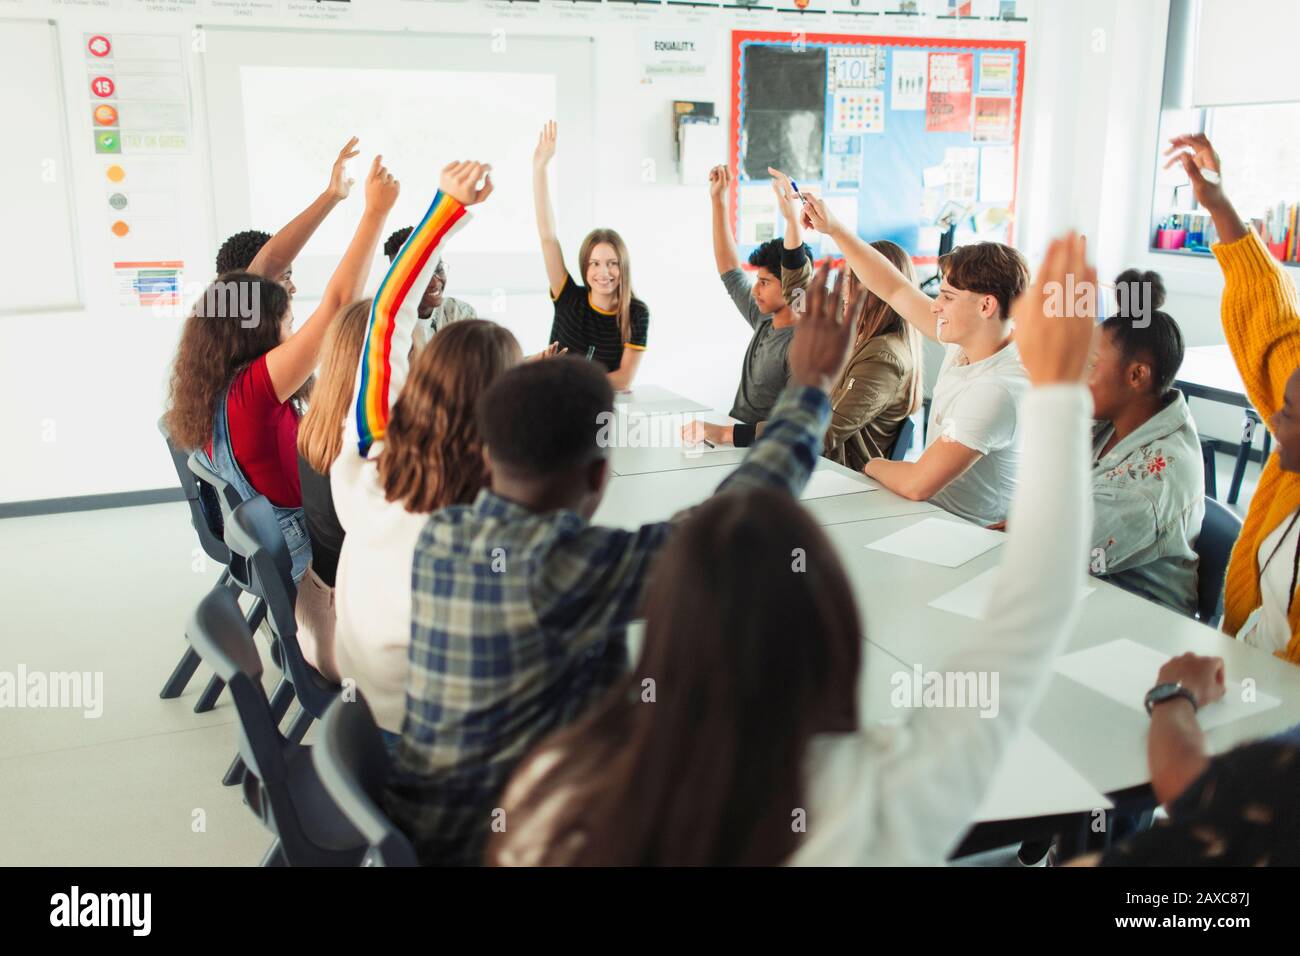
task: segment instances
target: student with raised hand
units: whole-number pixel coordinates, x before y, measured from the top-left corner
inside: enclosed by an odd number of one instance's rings
[[[334,595],[338,559],[346,535],[335,510],[329,475],[331,466],[342,450],[344,423],[351,410],[358,364],[371,310],[371,300],[363,299],[346,306],[327,332],[321,352],[320,371],[313,386],[309,408],[299,424],[297,442],[299,480],[312,561],[299,585],[295,607],[298,639],[304,658],[323,674],[336,682],[339,678],[334,651],[335,612]]]
[[[922,398],[920,384],[922,364],[920,335],[883,300],[867,292],[866,305],[858,322],[850,359],[831,391],[832,419],[824,439],[822,456],[859,471],[870,459],[891,456],[904,420],[921,408]],[[714,444],[748,445],[754,435],[761,435],[765,423],[722,425],[695,420],[682,427],[683,440],[693,444],[705,439]],[[909,254],[890,240],[879,240],[871,244],[914,281],[914,273]],[[854,298],[857,281],[850,270],[845,277],[848,298]]]
[[[1005,751],[1034,706],[1078,612],[1085,573],[1083,555],[1089,524],[1087,441],[1090,401],[1083,383],[1094,329],[1093,315],[1048,316],[1044,281],[1093,282],[1081,241],[1070,237],[1052,243],[1036,285],[1015,303],[1018,334],[1032,386],[1025,399],[1026,476],[1019,486],[993,600],[1008,612],[990,618],[978,639],[965,642],[944,665],[952,671],[1000,673],[999,713],[991,718],[971,709],[918,708],[899,727],[863,726],[857,711],[861,644],[860,617],[844,572],[825,533],[790,499],[762,491],[713,499],[689,519],[658,560],[645,594],[646,634],[642,659],[587,716],[543,741],[515,773],[501,801],[506,827],[494,829],[485,857],[490,864],[513,865],[940,865],[970,824]],[[791,548],[804,549],[805,571],[791,574]],[[794,832],[796,811],[805,810],[807,833]],[[645,680],[654,680],[654,703],[644,702]]]
[[[474,162],[457,162],[443,169],[438,190],[424,218],[405,242],[375,296],[366,327],[357,384],[347,415],[342,449],[329,470],[337,521],[346,534],[339,556],[334,595],[336,617],[334,646],[339,676],[353,679],[368,699],[377,723],[393,744],[402,722],[411,628],[411,562],[415,541],[429,513],[448,505],[471,501],[488,481],[473,413],[477,398],[495,379],[521,359],[518,343],[508,330],[485,320],[460,320],[439,331],[407,367],[412,333],[419,321],[419,306],[449,239],[471,218],[468,208],[485,201],[492,191],[489,166]]]
[[[519,759],[543,736],[574,719],[603,694],[626,668],[626,628],[637,613],[645,574],[683,516],[627,531],[590,525],[608,479],[608,437],[613,417],[613,392],[600,370],[573,356],[526,364],[504,374],[480,400],[479,419],[491,483],[472,504],[447,507],[431,515],[415,547],[407,710],[385,805],[397,824],[412,838],[422,863],[480,862],[502,789]],[[825,269],[813,280],[808,309],[790,350],[791,380],[764,433],[742,464],[717,489],[719,496],[761,487],[791,498],[801,493],[815,464],[829,413],[827,391],[845,361],[852,324],[840,322],[842,288],[827,293]]]
[[[1095,515],[1090,552],[1091,573],[1188,616],[1196,612],[1198,558],[1195,548],[1204,515],[1204,468],[1196,426],[1184,396],[1171,386],[1185,354],[1179,325],[1163,310],[1164,286],[1157,273],[1127,270],[1116,279],[1118,313],[1102,323],[1089,382],[1094,404],[1092,479]]]
[[[1198,203],[1212,216],[1220,240],[1212,248],[1226,279],[1220,307],[1224,332],[1250,400],[1276,438],[1276,453],[1265,465],[1228,565],[1224,587],[1223,631],[1294,663],[1300,663],[1300,600],[1295,599],[1300,570],[1300,316],[1295,285],[1258,236],[1241,220],[1223,189],[1219,157],[1203,133],[1174,138],[1171,142],[1169,165],[1180,162],[1189,177]]]
[[[240,270],[269,278],[281,283],[292,297],[297,290],[292,281],[292,269],[294,261],[311,237],[335,207],[349,196],[354,181],[346,176],[346,163],[361,152],[356,148],[358,140],[354,135],[340,151],[332,167],[328,186],[307,208],[273,235],[257,230],[247,230],[231,236],[222,245],[215,260],[218,275]]]
[[[567,270],[557,234],[555,216],[550,199],[547,168],[557,149],[557,123],[549,120],[542,129],[533,157],[533,181],[536,218],[555,316],[548,341],[577,356],[589,355],[607,371],[611,387],[622,391],[630,388],[647,346],[649,309],[634,293],[629,253],[622,237],[611,228],[597,228],[588,233],[580,247],[578,259],[583,284],[579,286]]]
[[[447,276],[445,262],[439,257],[438,265],[418,305],[418,320],[412,332],[414,347],[418,351],[427,345],[432,336],[452,322],[476,318],[477,314],[472,306],[460,300],[445,295]],[[409,226],[394,231],[385,242],[383,250],[391,265],[414,229]]]
[[[748,263],[756,268],[756,277],[752,284],[743,272],[727,215],[726,198],[730,182],[729,167],[720,164],[709,172],[709,192],[712,210],[712,235],[716,266],[722,282],[736,307],[754,331],[743,359],[740,382],[729,416],[751,427],[768,418],[789,377],[787,354],[798,316],[785,294],[806,286],[812,263],[811,250],[802,241],[800,220],[792,202],[784,202],[782,189],[774,176],[774,188],[787,222],[784,240],[771,239],[754,249]],[[753,437],[752,433],[742,428],[740,444]]]
[[[1226,696],[1224,660],[1187,653],[1169,660],[1161,668],[1145,701],[1150,718],[1147,749],[1152,789],[1157,801],[1165,807],[1168,816],[1149,829],[1108,849],[1073,860],[1069,865],[1137,866],[1300,866],[1300,819],[1293,808],[1300,793],[1300,726],[1267,739],[1237,747],[1217,756],[1210,756],[1197,716],[1200,708]]]
[[[927,500],[968,520],[990,526],[1004,521],[1015,488],[1020,460],[1017,405],[1029,385],[1012,334],[1010,304],[1028,284],[1028,270],[1022,255],[1012,247],[988,241],[959,247],[939,260],[943,276],[938,297],[932,301],[883,255],[838,222],[821,199],[809,198],[804,208],[809,226],[835,239],[860,282],[924,335],[946,345],[945,358],[933,390],[927,445],[917,462],[898,462],[876,457],[865,464],[864,473],[892,491],[912,500]]]
[[[167,428],[180,447],[203,450],[212,468],[244,497],[264,494],[273,506],[293,558],[293,576],[296,581],[303,577],[312,553],[303,515],[297,458],[298,411],[293,401],[315,369],[326,332],[346,304],[359,298],[387,216],[397,198],[399,185],[376,155],[365,183],[366,206],[351,243],[327,284],[317,308],[295,332],[289,293],[280,283],[249,273],[228,273],[214,282],[195,306],[182,331],[171,379]]]

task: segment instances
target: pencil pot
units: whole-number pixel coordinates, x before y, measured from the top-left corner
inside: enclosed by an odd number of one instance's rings
[[[1157,231],[1156,242],[1157,249],[1166,250],[1174,250],[1184,248],[1188,231],[1184,229],[1161,229]]]

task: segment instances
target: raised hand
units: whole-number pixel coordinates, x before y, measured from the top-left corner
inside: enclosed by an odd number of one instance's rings
[[[1097,290],[1095,270],[1087,262],[1085,238],[1072,232],[1052,241],[1031,286],[1016,299],[1011,310],[1014,323],[1014,337],[1030,381],[1036,386],[1083,383],[1097,328],[1095,319]]]
[[[818,197],[809,196],[803,204],[802,215],[802,225],[806,228],[828,235],[839,227],[839,222],[830,211],[824,200]]]
[[[387,168],[382,165],[382,155],[376,155],[369,170],[365,184],[365,198],[366,208],[384,215],[391,211],[398,197],[400,190],[400,182],[394,178]]]
[[[854,330],[866,301],[865,292],[859,292],[846,311],[844,304],[844,290],[843,271],[837,270],[833,289],[827,291],[828,265],[824,263],[816,272],[806,294],[807,309],[797,326],[788,354],[791,382],[828,391],[841,372],[848,358]]]
[[[494,189],[490,176],[491,165],[476,161],[456,161],[443,168],[440,178],[439,188],[443,193],[451,196],[466,206],[475,205],[486,200]]]
[[[1161,667],[1157,677],[1157,683],[1179,683],[1193,693],[1199,708],[1222,698],[1225,693],[1225,681],[1224,662],[1222,658],[1201,656],[1189,652],[1171,659]]]
[[[555,155],[557,146],[557,126],[556,121],[552,120],[545,123],[540,134],[533,158],[534,169],[544,169]]]
[[[1165,165],[1165,169],[1179,163],[1188,175],[1196,198],[1200,205],[1210,210],[1226,205],[1227,199],[1222,184],[1220,159],[1209,140],[1203,133],[1175,136],[1164,156],[1172,156]]]
[[[793,183],[789,176],[774,168],[768,166],[767,171],[772,177],[772,183],[782,215],[789,222],[793,222],[800,213],[797,206],[802,205],[796,198]]]
[[[730,175],[729,168],[725,165],[719,165],[712,168],[709,173],[709,194],[712,200],[718,200],[725,196],[730,182]]]
[[[357,156],[361,152],[357,148],[358,140],[357,136],[352,136],[347,143],[340,151],[332,167],[327,193],[337,201],[347,198],[355,181],[347,176],[346,165],[347,161]]]

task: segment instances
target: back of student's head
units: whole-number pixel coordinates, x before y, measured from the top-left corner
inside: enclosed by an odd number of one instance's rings
[[[478,408],[478,422],[494,468],[521,480],[544,480],[606,456],[600,440],[602,430],[608,432],[613,406],[613,392],[602,366],[570,355],[522,364],[501,377],[484,393]]]
[[[455,322],[438,332],[424,349],[417,354],[391,414],[378,464],[378,478],[388,501],[400,501],[410,513],[428,513],[448,505],[470,502],[486,484],[487,475],[482,456],[482,434],[476,419],[476,406],[484,391],[521,360],[521,350],[512,332],[493,322],[479,319]]]
[[[271,238],[271,234],[258,230],[246,230],[230,236],[221,246],[216,256],[216,271],[218,275],[247,270],[260,250]]]
[[[766,241],[755,248],[748,258],[748,263],[757,268],[764,268],[779,280],[781,276],[781,264],[783,247],[783,239],[777,238]],[[809,262],[815,261],[809,244],[804,243],[802,249],[805,259]]]
[[[406,226],[398,229],[391,233],[384,243],[383,248],[384,255],[388,258],[390,262],[394,261],[397,255],[409,237],[414,228],[410,226]]]
[[[318,376],[313,388],[310,406],[299,425],[297,446],[300,454],[317,473],[326,474],[341,450],[343,426],[354,398],[355,380],[370,314],[371,299],[363,299],[344,307],[327,330],[321,351]]]
[[[1110,335],[1124,362],[1145,362],[1151,366],[1152,393],[1161,397],[1170,389],[1184,358],[1185,347],[1181,330],[1173,318],[1161,310],[1167,293],[1162,279],[1157,272],[1128,269],[1116,277],[1116,312],[1102,323],[1102,327]]]
[[[1009,319],[1011,304],[1029,285],[1029,268],[1023,255],[1011,246],[995,242],[978,242],[958,247],[939,259],[938,264],[944,281],[956,289],[994,297],[997,301],[999,318]]]
[[[282,326],[289,313],[289,293],[277,282],[253,274],[237,272],[223,275],[210,284],[195,304],[182,329],[170,380],[167,428],[174,441],[182,448],[195,449],[205,446],[212,436],[213,416],[235,374],[278,345],[282,339]]]
[[[587,717],[538,746],[537,755],[559,752],[565,756],[535,790],[514,791],[523,804],[507,811],[523,822],[560,789],[575,793],[550,826],[551,859],[531,862],[630,865],[778,865],[799,845],[791,824],[792,809],[806,806],[802,781],[809,742],[814,734],[856,730],[861,625],[849,582],[827,537],[798,502],[782,491],[759,489],[717,495],[701,505],[673,536],[655,563],[643,597],[646,621],[644,649],[639,664]]]

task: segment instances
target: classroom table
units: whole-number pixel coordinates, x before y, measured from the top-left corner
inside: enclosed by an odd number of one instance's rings
[[[865,654],[860,699],[863,720],[899,720],[905,717],[892,707],[889,693],[894,675],[918,665],[925,671],[942,671],[950,654],[964,643],[981,638],[983,622],[929,606],[929,602],[1000,564],[1000,546],[953,569],[869,549],[866,545],[926,518],[963,522],[927,503],[907,501],[851,470],[821,458],[814,474],[825,495],[802,503],[825,530],[849,575],[862,620]],[[1230,692],[1239,692],[1243,679],[1253,680],[1259,692],[1278,698],[1281,704],[1207,731],[1207,740],[1214,753],[1300,724],[1300,669],[1099,579],[1088,579],[1093,591],[1083,600],[1080,619],[1067,644],[1066,654],[1124,637],[1169,657],[1187,651],[1224,657]],[[1081,792],[1124,797],[1147,792],[1146,716],[1054,671],[1027,728],[1077,772]],[[593,522],[628,529],[667,518],[706,499],[744,457],[746,450],[722,449],[704,456],[670,448],[614,448],[611,459],[627,471],[612,476]],[[1010,755],[998,772],[1000,781],[1032,789],[1035,769]],[[1059,822],[1070,797],[1058,792],[1043,797],[1042,819]],[[988,827],[1000,821],[1013,827],[1033,814],[1010,819],[990,805],[973,822]]]
[[[1174,384],[1188,398],[1197,398],[1243,409],[1244,415],[1242,432],[1227,500],[1227,504],[1236,504],[1252,447],[1255,428],[1263,423],[1247,396],[1245,387],[1229,347],[1224,344],[1187,348]],[[1266,461],[1270,452],[1271,435],[1265,430],[1262,460]],[[1213,497],[1213,474],[1207,475],[1207,489]]]
[[[648,384],[634,386],[630,389],[615,392],[615,410],[621,413],[656,415],[684,414],[708,411],[710,406],[697,402],[657,385]]]

